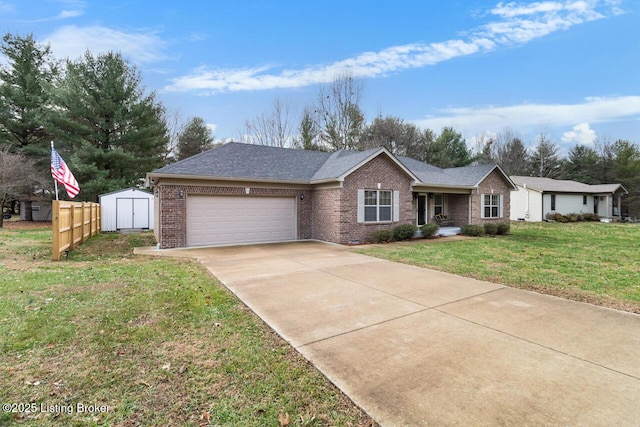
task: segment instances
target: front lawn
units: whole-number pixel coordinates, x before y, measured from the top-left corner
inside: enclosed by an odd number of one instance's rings
[[[370,419],[290,346],[269,329],[200,265],[188,260],[133,256],[132,246],[154,245],[153,236],[147,233],[135,235],[103,234],[91,239],[60,262],[51,262],[51,229],[0,229],[0,403],[6,405],[0,413],[0,425],[51,426],[204,426],[209,425],[232,426],[324,425],[365,426],[374,425]]]
[[[506,236],[473,238],[469,240],[433,243],[427,240],[406,244],[379,245],[361,249],[361,253],[391,260],[439,270],[493,282],[640,313],[640,225],[633,224],[577,223],[513,223],[510,235]]]

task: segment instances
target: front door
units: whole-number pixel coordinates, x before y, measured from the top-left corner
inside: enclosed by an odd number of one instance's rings
[[[426,196],[424,195],[418,195],[417,200],[417,225],[422,225],[426,224]]]

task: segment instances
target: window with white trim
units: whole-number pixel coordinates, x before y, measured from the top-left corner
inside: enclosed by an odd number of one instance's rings
[[[496,194],[483,194],[482,197],[482,218],[502,218],[502,203],[503,199],[502,195]]]
[[[391,221],[392,217],[392,192],[387,190],[364,190],[364,222],[382,222]]]
[[[444,195],[442,194],[435,194],[434,197],[434,216],[439,215],[443,215],[444,213]]]

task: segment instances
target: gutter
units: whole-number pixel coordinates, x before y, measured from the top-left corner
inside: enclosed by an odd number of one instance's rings
[[[218,181],[251,182],[265,183],[284,184],[309,185],[312,183],[308,181],[280,180],[278,179],[271,179],[251,178],[245,177],[241,178],[231,177],[209,176],[181,174],[163,174],[147,173],[147,180],[152,183],[154,180],[165,179],[187,179],[205,181]]]

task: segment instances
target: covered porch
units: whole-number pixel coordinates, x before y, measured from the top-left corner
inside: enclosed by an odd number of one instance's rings
[[[470,223],[471,191],[461,192],[444,192],[440,191],[415,191],[413,194],[413,216],[414,224],[419,227],[426,224],[434,223],[440,226],[441,230],[459,228],[462,226]]]
[[[603,218],[610,219],[616,221],[622,220],[622,196],[629,193],[622,187],[621,187],[614,192],[607,193],[594,194],[594,213]]]

